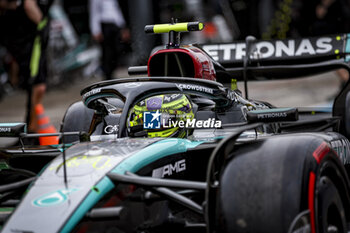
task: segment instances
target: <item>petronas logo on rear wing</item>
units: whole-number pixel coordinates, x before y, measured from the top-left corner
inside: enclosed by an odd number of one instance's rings
[[[254,43],[255,48],[250,56],[250,60],[272,61],[301,59],[323,58],[328,59],[331,57],[337,58],[344,57],[348,52],[350,45],[346,46],[348,36],[344,34],[342,35],[337,35],[307,38],[295,39],[273,40],[256,40]],[[227,64],[228,66],[243,62],[243,59],[246,53],[246,45],[244,41],[236,43],[201,45],[202,49],[206,51],[215,60],[224,65]]]

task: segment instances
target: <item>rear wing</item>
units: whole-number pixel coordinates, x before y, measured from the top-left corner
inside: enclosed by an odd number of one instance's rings
[[[295,39],[273,40],[254,40],[238,42],[226,44],[204,44],[199,46],[211,56],[213,60],[219,63],[232,75],[230,79],[244,80],[246,85],[247,80],[286,79],[290,78],[303,77],[343,68],[350,72],[350,34],[340,34],[334,35]],[[345,86],[340,92],[336,98],[333,105],[333,116],[337,116],[341,117],[340,132],[350,139],[350,79]],[[246,48],[248,46],[249,56],[246,58]]]
[[[258,40],[252,41],[252,47],[249,59],[253,66],[256,65],[283,65],[306,64],[315,63],[337,59],[341,59],[346,62],[350,62],[350,34],[339,34],[337,35],[333,35],[325,36],[294,39],[272,40]],[[243,66],[244,58],[246,55],[246,41],[239,41],[234,43],[220,44],[204,44],[199,46],[211,56],[214,60],[218,62],[226,68],[235,68]]]

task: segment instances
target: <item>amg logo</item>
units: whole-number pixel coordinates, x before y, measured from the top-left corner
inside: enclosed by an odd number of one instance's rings
[[[185,159],[183,159],[178,161],[173,165],[174,164],[169,164],[159,168],[153,170],[152,175],[152,177],[158,178],[162,178],[166,176],[170,176],[174,173],[178,173],[186,170],[186,164]]]
[[[333,50],[332,41],[332,37],[323,37],[315,40],[311,39],[294,40],[290,39],[291,40],[261,41],[256,43],[257,54],[250,58],[252,59],[267,58],[274,57],[278,58],[283,57],[287,57],[308,55],[325,54],[330,52]],[[208,45],[204,45],[203,48],[214,60],[221,61],[225,61],[242,60],[246,53],[246,47],[245,43],[234,43],[232,44]]]
[[[287,113],[283,112],[281,113],[272,113],[258,114],[257,117],[259,119],[273,118],[286,117],[287,117]]]
[[[1,127],[0,129],[0,133],[7,133],[11,132],[11,128],[6,128],[8,127],[4,128]]]

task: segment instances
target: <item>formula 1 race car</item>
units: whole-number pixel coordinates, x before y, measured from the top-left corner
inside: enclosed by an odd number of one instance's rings
[[[0,214],[1,232],[233,232],[348,232],[350,220],[350,147],[349,82],[334,101],[332,112],[312,110],[301,111],[296,108],[277,108],[265,102],[244,98],[239,90],[229,87],[233,78],[245,81],[259,77],[289,78],[344,68],[350,70],[347,62],[350,43],[347,35],[284,41],[258,41],[248,38],[244,44],[248,55],[232,56],[233,48],[242,47],[242,43],[208,46],[180,46],[179,32],[201,30],[204,25],[196,22],[146,26],[146,32],[157,33],[169,33],[169,42],[166,48],[153,52],[146,67],[130,67],[129,74],[148,74],[148,76],[124,78],[96,83],[82,90],[82,101],[75,103],[69,107],[63,120],[60,145],[48,147],[36,147],[23,145],[17,148],[5,148],[0,150],[1,167],[0,204]],[[0,135],[24,138],[41,136],[25,133],[25,124],[0,124]],[[237,57],[223,66],[213,59],[204,49],[218,58]],[[332,49],[341,44],[337,52]],[[222,48],[224,53],[213,50]]]

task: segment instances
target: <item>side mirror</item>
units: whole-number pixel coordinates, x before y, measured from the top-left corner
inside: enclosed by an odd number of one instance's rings
[[[20,135],[20,134],[28,132],[27,131],[27,127],[26,123],[0,123],[0,137],[19,137]]]

